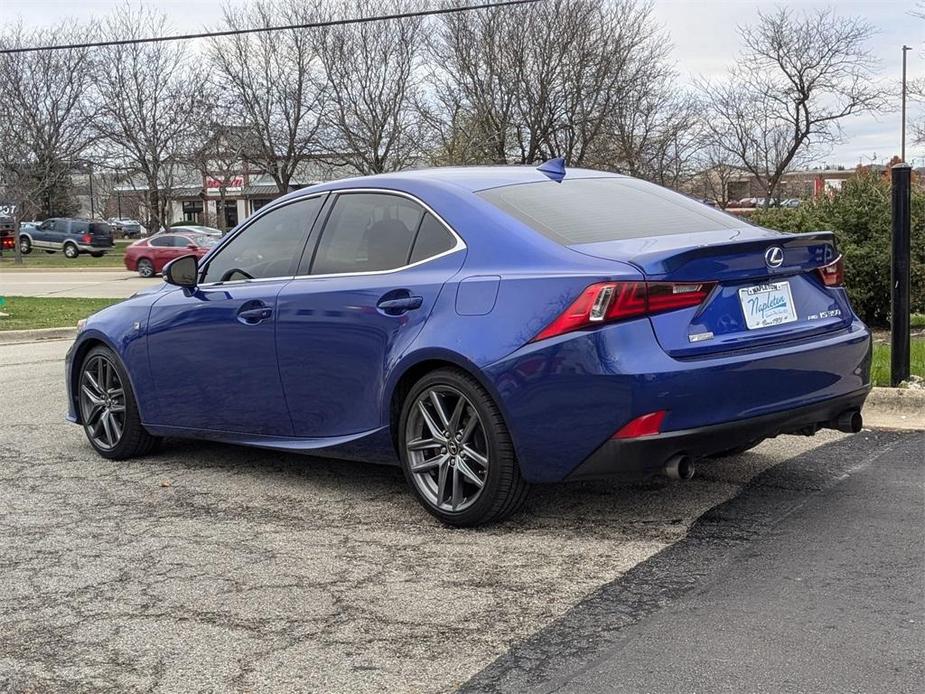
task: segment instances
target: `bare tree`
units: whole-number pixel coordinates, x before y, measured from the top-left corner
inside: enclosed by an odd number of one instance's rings
[[[318,54],[319,34],[308,30],[290,30],[224,37],[211,42],[209,54],[225,96],[235,106],[227,112],[241,114],[231,125],[244,126],[248,131],[247,146],[242,152],[245,160],[256,168],[271,175],[280,193],[288,192],[292,178],[302,163],[319,153],[321,120],[325,93]],[[242,8],[226,7],[224,18],[227,29],[263,27],[309,22],[321,16],[322,0],[303,0],[299,2],[284,0],[259,0]]]
[[[571,165],[595,164],[609,168],[621,167],[624,157],[615,139],[616,113],[631,95],[645,95],[657,76],[666,74],[665,63],[668,48],[661,30],[653,23],[650,6],[629,0],[551,0],[540,5],[520,8],[500,8],[443,17],[431,45],[435,97],[427,116],[435,127],[443,158],[451,158],[457,153],[467,162],[528,163],[563,155]]]
[[[757,25],[739,28],[746,47],[742,56],[723,82],[702,83],[702,95],[707,107],[706,124],[713,144],[732,156],[760,181],[766,190],[768,202],[776,197],[782,175],[810,154],[810,150],[831,145],[841,139],[841,122],[849,116],[871,110],[883,103],[885,92],[877,84],[875,78],[876,61],[865,45],[875,32],[872,26],[860,18],[838,16],[831,8],[800,14],[786,7],[769,14],[759,13]]]
[[[319,38],[320,52],[329,99],[324,118],[325,130],[331,137],[327,148],[333,151],[328,157],[333,163],[346,163],[361,174],[372,174],[404,168],[418,159],[422,150],[421,118],[418,106],[422,67],[423,19],[416,17],[372,23],[328,27]],[[413,6],[405,0],[390,0],[384,3],[373,0],[353,0],[342,7],[349,16],[399,13]]]
[[[73,197],[70,186],[71,164],[84,157],[93,140],[93,134],[89,124],[93,115],[93,105],[87,94],[92,71],[90,51],[85,48],[6,54],[0,56],[0,135],[0,177],[9,194],[19,197],[22,215],[42,217],[72,213]],[[7,46],[26,46],[46,42],[49,31],[26,31],[20,26],[14,26],[0,36],[0,44]],[[63,43],[78,42],[94,32],[93,27],[74,28],[61,25],[50,32]]]
[[[196,74],[185,42],[160,42],[111,46],[99,50],[99,63],[95,71],[100,114],[96,121],[99,134],[116,160],[122,160],[127,168],[144,179],[147,189],[147,228],[153,231],[169,223],[169,195],[177,168],[181,164],[182,156],[199,124],[201,78]],[[163,35],[170,32],[164,16],[152,10],[125,5],[104,21],[105,36],[121,39]]]

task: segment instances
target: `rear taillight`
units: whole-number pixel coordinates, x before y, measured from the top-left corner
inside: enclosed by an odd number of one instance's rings
[[[86,244],[88,244],[92,242],[92,236],[89,234],[84,234],[82,237],[82,242]]]
[[[844,265],[843,256],[839,256],[835,261],[827,265],[817,268],[820,277],[825,285],[834,287],[843,285],[844,275]]]
[[[571,305],[536,336],[533,342],[587,327],[668,311],[698,306],[705,300],[716,282],[687,283],[634,281],[630,282],[606,282],[589,285]]]

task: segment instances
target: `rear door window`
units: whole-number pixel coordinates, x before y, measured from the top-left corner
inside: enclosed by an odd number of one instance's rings
[[[408,264],[413,240],[424,216],[424,210],[419,204],[402,196],[377,193],[346,193],[338,196],[323,230],[311,268],[311,274],[334,274],[393,270]]]
[[[612,177],[570,179],[566,178],[561,182],[548,181],[500,187],[477,192],[479,196],[543,235],[563,245],[574,245],[646,237],[740,228],[746,224],[736,218],[661,187],[637,179]]]
[[[172,247],[174,244],[174,236],[158,236],[150,240],[149,244],[154,247]]]

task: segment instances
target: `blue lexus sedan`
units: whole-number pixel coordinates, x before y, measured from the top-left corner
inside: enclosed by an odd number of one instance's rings
[[[413,493],[428,511],[450,525],[469,526],[500,520],[519,507],[530,484],[605,477],[639,480],[661,474],[688,479],[697,459],[740,451],[779,434],[812,434],[823,427],[856,433],[870,385],[871,338],[852,310],[844,289],[841,259],[831,232],[791,235],[764,229],[649,183],[612,173],[569,168],[556,159],[539,167],[444,168],[358,178],[318,185],[286,195],[249,218],[204,257],[181,256],[165,268],[165,283],[83,320],[67,361],[69,419],[82,425],[93,448],[106,458],[121,459],[149,454],[162,437],[188,437],[401,466]]]

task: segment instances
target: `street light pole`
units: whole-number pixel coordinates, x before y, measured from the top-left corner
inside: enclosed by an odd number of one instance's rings
[[[88,172],[90,205],[90,218],[95,220],[95,205],[94,200],[93,181],[93,177],[92,162],[87,163],[88,168]]]
[[[907,52],[912,48],[903,44],[902,49],[902,81],[901,104],[901,161],[905,163],[906,137],[906,111],[907,89]]]

